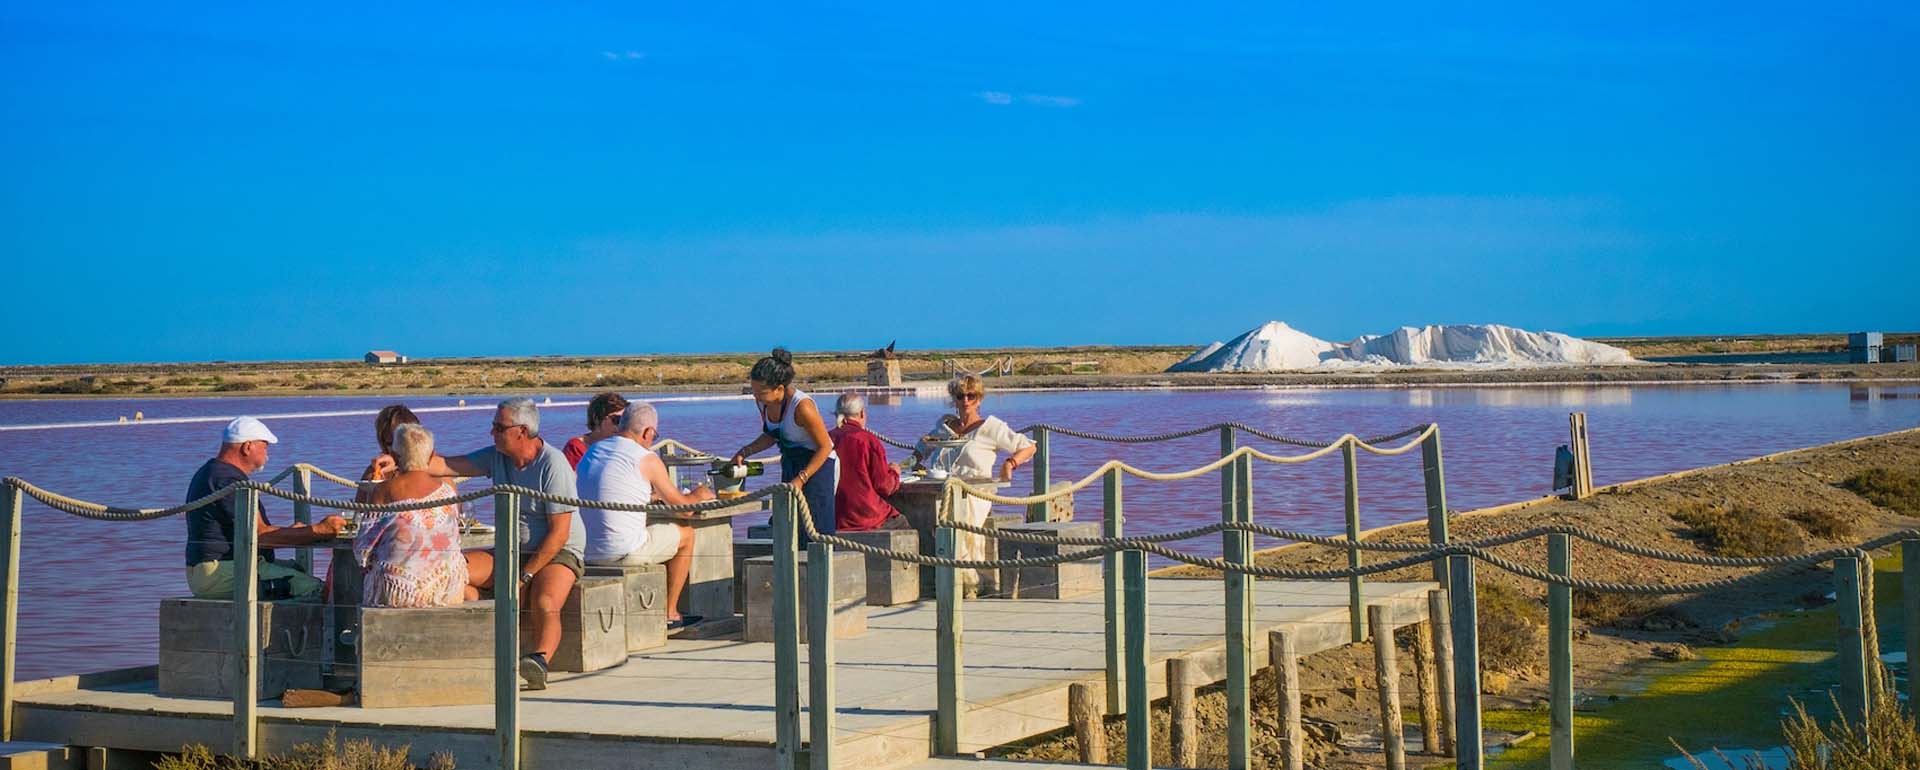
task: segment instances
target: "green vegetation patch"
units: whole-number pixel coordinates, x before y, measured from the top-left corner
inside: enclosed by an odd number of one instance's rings
[[[1769,514],[1745,506],[1708,502],[1694,502],[1683,506],[1672,514],[1673,518],[1687,526],[1707,551],[1716,555],[1734,557],[1781,556],[1801,553],[1810,549],[1806,530],[1786,517]]]

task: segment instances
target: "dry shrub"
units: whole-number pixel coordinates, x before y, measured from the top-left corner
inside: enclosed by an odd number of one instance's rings
[[[1903,515],[1920,517],[1920,470],[1882,467],[1863,471],[1847,479],[1842,486],[1876,505],[1891,509]]]
[[[1653,631],[1663,631],[1693,627],[1696,623],[1689,617],[1672,607],[1669,600],[1662,597],[1591,591],[1577,588],[1572,594],[1572,614],[1594,626]]]
[[[1849,514],[1827,509],[1804,509],[1787,514],[1787,519],[1800,526],[1809,536],[1828,541],[1850,540],[1856,532],[1856,518]]]
[[[1709,502],[1692,502],[1681,507],[1671,516],[1690,528],[1705,550],[1716,555],[1733,557],[1778,556],[1797,554],[1808,550],[1807,535],[1798,525],[1784,517],[1765,513],[1749,507]]]
[[[1498,583],[1479,581],[1475,585],[1478,608],[1478,634],[1482,664],[1489,671],[1515,671],[1532,668],[1545,648],[1546,613],[1541,603],[1517,590]]]
[[[1910,710],[1904,710],[1892,689],[1883,688],[1876,694],[1864,724],[1851,723],[1842,718],[1823,724],[1809,715],[1803,704],[1794,699],[1794,714],[1781,724],[1788,756],[1787,770],[1920,770],[1920,730]],[[1683,754],[1695,769],[1708,770],[1708,766],[1682,749]],[[1764,766],[1749,756],[1744,766],[1750,770],[1765,770]],[[1737,767],[1725,755],[1715,750],[1726,767]]]
[[[297,744],[289,754],[264,756],[255,761],[246,761],[227,756],[215,755],[204,745],[190,745],[183,748],[181,754],[164,757],[152,766],[157,770],[423,770],[407,760],[409,746],[383,747],[364,739],[348,740],[341,745],[331,731],[321,742]],[[454,770],[455,764],[450,754],[435,753],[426,770]]]

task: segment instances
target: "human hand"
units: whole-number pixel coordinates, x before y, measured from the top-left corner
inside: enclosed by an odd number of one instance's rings
[[[746,464],[746,459],[747,453],[743,450],[735,453],[731,458],[731,466],[741,466]]]
[[[1014,470],[1017,466],[1015,461],[1010,458],[1001,464],[998,479],[1003,482],[1011,482]]]
[[[391,455],[383,453],[374,458],[371,464],[370,479],[375,480],[385,479],[397,470],[397,463]]]
[[[689,492],[689,496],[696,501],[710,501],[716,499],[716,495],[713,489],[705,485],[697,485]]]
[[[347,519],[339,515],[330,515],[310,525],[310,529],[317,535],[324,537],[335,537],[347,526]]]

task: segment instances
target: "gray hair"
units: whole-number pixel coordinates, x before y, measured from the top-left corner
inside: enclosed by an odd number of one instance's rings
[[[866,411],[866,400],[857,393],[847,392],[840,395],[835,404],[836,425],[844,424],[845,419],[861,417]]]
[[[644,401],[634,401],[629,403],[624,412],[620,427],[623,432],[635,433],[650,427],[658,429],[658,411],[651,403]]]
[[[421,470],[427,468],[433,455],[434,443],[433,433],[419,424],[408,423],[397,426],[394,431],[393,442],[393,455],[398,468],[403,471]]]
[[[497,411],[510,413],[513,420],[512,424],[524,427],[529,438],[538,437],[540,418],[536,403],[529,397],[514,397],[505,400],[500,403]]]

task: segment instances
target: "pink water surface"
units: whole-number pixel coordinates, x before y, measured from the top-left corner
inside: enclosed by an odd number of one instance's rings
[[[1045,422],[1103,433],[1149,434],[1232,420],[1291,436],[1324,440],[1346,433],[1381,435],[1427,421],[1442,425],[1450,507],[1460,511],[1546,494],[1555,446],[1567,442],[1567,412],[1589,413],[1597,481],[1603,484],[1920,425],[1920,387],[1782,383],[1749,385],[991,393],[985,409],[1017,426]],[[24,525],[19,672],[28,678],[148,663],[156,659],[156,599],[185,594],[180,518],[121,524],[84,520],[28,502]],[[159,506],[181,502],[189,476],[218,446],[219,422],[0,431],[0,473],[81,498],[120,505]],[[379,409],[394,398],[293,397],[0,402],[0,427],[106,420],[143,411],[146,418],[291,414]],[[1338,456],[1301,466],[1254,465],[1257,522],[1328,533],[1343,529]],[[261,480],[299,460],[355,476],[373,451],[371,416],[269,417],[281,440]],[[1104,444],[1058,437],[1054,443],[1053,479],[1077,478],[1113,456],[1153,470],[1183,470],[1218,456],[1218,437],[1211,434],[1160,444]],[[1219,480],[1210,476],[1166,485],[1130,479],[1124,492],[1130,533],[1177,529],[1218,519]],[[731,452],[758,432],[754,410],[744,400],[661,396],[662,433],[717,452]],[[1360,496],[1365,527],[1425,516],[1417,452],[1403,457],[1360,456]],[[872,428],[903,439],[927,430],[946,407],[936,398],[908,398],[871,407]],[[443,452],[465,451],[487,443],[488,410],[423,413]],[[545,434],[557,442],[581,432],[584,406],[545,407]],[[1078,501],[1084,518],[1097,518],[1099,492],[1088,491]],[[453,406],[455,397],[399,399],[414,407]],[[290,504],[270,499],[268,513],[281,523],[290,519]],[[1217,538],[1188,542],[1189,549],[1214,554]],[[1292,454],[1302,450],[1248,440],[1264,449]],[[585,399],[569,394],[552,397],[558,405]],[[1014,489],[1031,488],[1024,467]],[[498,397],[471,396],[477,406]]]

